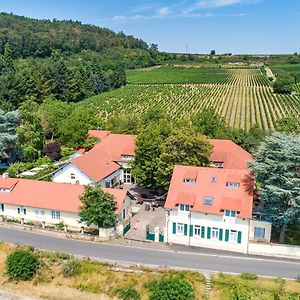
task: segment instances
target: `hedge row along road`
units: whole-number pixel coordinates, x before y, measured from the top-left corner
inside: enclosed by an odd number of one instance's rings
[[[177,119],[185,117],[191,117],[204,108],[213,108],[222,116],[226,119],[227,123],[232,127],[245,129],[249,129],[252,125],[257,124],[266,131],[273,130],[276,120],[285,116],[289,116],[300,117],[300,95],[296,93],[289,95],[284,95],[274,94],[268,80],[259,69],[226,69],[219,70],[215,68],[213,73],[209,67],[210,75],[215,76],[217,83],[148,83],[144,83],[147,74],[151,74],[151,72],[158,72],[159,68],[149,71],[130,71],[139,73],[130,75],[128,81],[134,82],[123,88],[89,98],[78,104],[80,105],[93,107],[99,114],[103,118],[114,113],[134,114],[137,118],[150,107],[156,106],[165,110],[172,118]],[[163,70],[166,76],[164,81],[171,81],[175,79],[180,82],[181,78],[177,73],[173,77],[170,73]],[[192,72],[191,78],[195,79],[196,70],[201,68],[184,68]],[[161,80],[162,73],[158,73],[158,81]],[[153,75],[149,75],[149,81],[153,80]],[[223,75],[223,81],[219,78]],[[209,80],[212,81],[210,76]]]

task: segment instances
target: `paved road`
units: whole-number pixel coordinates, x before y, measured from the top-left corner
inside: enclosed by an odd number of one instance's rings
[[[225,253],[211,254],[206,252],[204,253],[199,252],[195,253],[190,252],[152,249],[106,244],[100,244],[60,238],[5,228],[0,228],[0,240],[8,243],[30,245],[40,249],[63,252],[79,256],[88,257],[98,260],[105,261],[135,264],[142,264],[146,266],[162,266],[191,269],[201,271],[205,273],[218,272],[241,273],[245,272],[254,273],[261,276],[268,276],[294,279],[300,275],[300,261],[279,260],[237,255],[237,256]]]

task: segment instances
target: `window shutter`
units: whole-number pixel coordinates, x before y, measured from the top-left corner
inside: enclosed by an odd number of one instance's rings
[[[225,241],[228,242],[229,240],[229,231],[227,228],[225,231]]]
[[[26,215],[26,209],[22,210],[24,211],[24,215]]]
[[[190,235],[192,238],[193,234],[193,225],[190,225]]]
[[[207,239],[210,239],[211,237],[211,227],[207,227]]]
[[[18,214],[20,214],[20,208],[18,206]]]
[[[241,243],[242,232],[240,231],[238,231],[238,236],[237,241],[240,245]]]
[[[201,228],[201,238],[205,238],[205,228],[203,225]]]
[[[223,239],[223,230],[221,227],[219,230],[219,240],[222,241]]]
[[[173,222],[173,234],[176,234],[176,224],[177,223]]]
[[[187,236],[188,232],[188,225],[186,224],[184,224],[184,235]]]

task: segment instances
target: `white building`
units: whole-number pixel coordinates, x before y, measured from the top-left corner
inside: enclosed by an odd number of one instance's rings
[[[134,158],[135,140],[135,136],[131,135],[111,134],[107,131],[90,131],[88,136],[102,137],[100,142],[92,149],[83,155],[75,158],[58,170],[53,176],[53,182],[62,183],[67,183],[85,185],[93,183],[99,183],[101,186],[109,188],[117,186],[121,184],[132,184],[134,181],[130,173],[130,163]]]
[[[83,223],[81,223],[78,213],[82,204],[80,197],[84,191],[84,187],[79,185],[64,184],[58,183],[12,178],[2,178],[0,180],[0,215],[2,219],[8,219],[18,221],[22,223],[32,223],[41,224],[43,227],[56,225],[60,223],[64,225],[66,230],[79,231],[88,227]],[[122,235],[124,228],[130,223],[131,213],[131,201],[125,190],[117,189],[103,188],[103,190],[113,195],[116,205],[117,224],[116,229],[117,234]]]
[[[252,212],[253,198],[251,188],[251,178],[248,170],[225,169],[181,166],[175,166],[165,206],[167,216],[166,219],[166,231],[165,242],[194,246],[233,251],[247,253],[250,240],[270,241],[271,228],[271,224],[267,222],[252,220]]]

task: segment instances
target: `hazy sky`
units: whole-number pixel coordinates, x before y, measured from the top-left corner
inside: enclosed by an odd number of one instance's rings
[[[0,0],[0,11],[9,12],[34,18],[61,19],[69,19],[78,20],[87,23],[105,27],[141,38],[149,43],[157,43],[160,50],[174,52],[185,52],[187,47],[188,51],[194,53],[207,53],[214,49],[219,53],[229,52],[236,53],[289,53],[300,52],[300,0],[182,0],[174,1],[166,0],[162,1],[154,0],[37,0]]]

